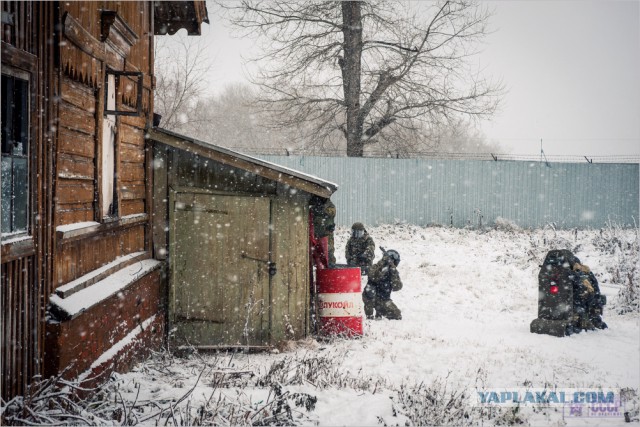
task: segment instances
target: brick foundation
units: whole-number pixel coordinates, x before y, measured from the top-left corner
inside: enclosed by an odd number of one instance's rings
[[[165,341],[165,302],[164,294],[165,284],[160,270],[155,270],[115,294],[71,319],[63,321],[49,321],[46,326],[45,353],[45,377],[56,375],[67,369],[63,377],[70,379],[89,379],[94,378],[93,382],[108,378],[112,371],[126,372],[137,362],[148,356],[149,352],[161,348]]]

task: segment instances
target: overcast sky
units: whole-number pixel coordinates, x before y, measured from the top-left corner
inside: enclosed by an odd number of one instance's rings
[[[495,1],[484,3],[496,10],[490,22],[494,32],[488,36],[482,53],[478,58],[478,64],[487,74],[502,79],[509,90],[500,113],[482,127],[488,139],[498,141],[506,153],[531,155],[540,154],[540,140],[546,155],[640,155],[640,1],[605,0],[533,1]],[[246,81],[247,68],[240,54],[251,50],[252,40],[231,39],[228,29],[215,13],[215,8],[209,5],[210,25],[203,24],[203,34],[214,60],[210,78],[210,89],[213,94],[233,81]]]

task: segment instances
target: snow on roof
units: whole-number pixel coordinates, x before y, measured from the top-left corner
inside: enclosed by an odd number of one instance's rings
[[[124,268],[100,281],[65,298],[62,298],[54,293],[49,299],[54,311],[61,312],[72,318],[77,316],[84,311],[114,295],[118,294],[120,291],[150,272],[161,266],[161,262],[153,259],[147,259]]]
[[[265,167],[289,176],[304,180],[323,187],[333,193],[339,188],[338,184],[322,179],[313,175],[309,174],[286,167],[235,151],[187,136],[172,132],[162,128],[154,128],[149,131],[149,135],[152,139],[159,134],[163,134],[200,147],[237,158],[254,164],[260,166]],[[250,172],[256,173],[255,170]]]

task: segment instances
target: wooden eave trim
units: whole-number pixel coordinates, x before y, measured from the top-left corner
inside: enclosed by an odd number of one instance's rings
[[[194,5],[197,22],[201,25],[202,22],[209,24],[210,22],[208,18],[208,12],[205,1],[194,1]]]
[[[115,68],[121,63],[120,59],[116,53],[110,50],[106,49],[105,45],[97,39],[92,36],[69,12],[66,12],[62,19],[63,28],[63,32],[66,38],[70,40],[77,48],[94,58],[106,63]]]
[[[91,237],[107,232],[118,229],[127,228],[139,225],[143,225],[147,223],[149,219],[149,215],[145,213],[129,217],[122,217],[111,222],[99,223],[94,223],[81,228],[68,231],[56,231],[56,235],[58,244],[64,244],[73,241]]]
[[[148,129],[147,132],[151,140],[191,153],[200,155],[207,158],[214,160],[226,165],[235,167],[255,174],[290,186],[324,198],[329,198],[333,193],[329,188],[288,174],[284,172],[279,171],[224,153],[211,149],[206,148],[182,139],[176,138],[170,136],[152,129]]]
[[[119,15],[116,11],[103,10],[101,14],[101,33],[102,41],[106,41],[111,33],[112,30],[115,30],[117,35],[123,38],[130,47],[133,46],[139,37]]]
[[[108,43],[123,57],[128,57],[131,47],[136,43],[138,36],[117,13],[116,11],[103,10],[101,13],[101,41]]]

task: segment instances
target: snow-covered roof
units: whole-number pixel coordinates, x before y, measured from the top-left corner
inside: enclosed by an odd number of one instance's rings
[[[228,149],[160,128],[155,127],[147,131],[147,137],[152,140],[175,148],[206,157],[211,159],[255,174],[275,181],[282,182],[291,186],[328,199],[338,188],[337,184],[322,179],[315,176],[282,166]]]

